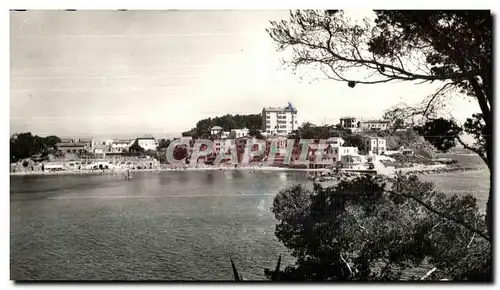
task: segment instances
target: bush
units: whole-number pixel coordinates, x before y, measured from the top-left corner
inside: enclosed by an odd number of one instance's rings
[[[286,281],[318,281],[337,280],[388,281],[401,279],[402,273],[416,268],[426,262],[437,268],[430,278],[445,278],[453,280],[465,280],[482,281],[491,280],[491,245],[486,235],[484,217],[479,213],[475,198],[470,195],[450,197],[434,190],[431,183],[422,182],[415,176],[398,175],[394,180],[369,175],[358,177],[350,181],[342,180],[337,186],[326,188],[316,185],[312,191],[296,186],[280,192],[275,198],[272,210],[279,222],[276,227],[276,235],[297,259],[296,264],[277,271],[266,270],[265,272],[270,278]]]

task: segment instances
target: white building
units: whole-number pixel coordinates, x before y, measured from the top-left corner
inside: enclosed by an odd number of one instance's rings
[[[343,169],[361,170],[366,169],[363,163],[361,156],[356,154],[350,154],[346,155],[341,156],[341,164]]]
[[[343,156],[352,155],[358,155],[359,153],[359,149],[356,147],[346,147],[330,145],[331,146],[333,151],[332,154],[332,160],[334,163],[337,162],[341,161]]]
[[[345,140],[340,137],[332,137],[326,140],[326,144],[328,144],[334,146],[343,146],[343,145],[345,142]]]
[[[299,126],[299,123],[297,117],[297,111],[290,102],[286,107],[267,107],[262,110],[262,132],[268,134],[289,134],[297,130]]]
[[[230,137],[231,133],[232,132],[224,131],[221,133],[221,139],[226,139]]]
[[[368,151],[369,156],[370,155],[379,155],[384,154],[387,149],[386,139],[385,138],[375,137],[368,137],[366,138],[365,139],[365,145]]]
[[[215,126],[210,129],[211,133],[211,135],[216,135],[220,133],[221,131],[222,133],[223,128],[219,126]]]
[[[158,144],[155,138],[151,137],[147,137],[143,138],[138,138],[136,139],[139,146],[143,148],[144,148],[145,151],[149,151],[149,150],[153,151],[157,150]]]
[[[113,153],[120,153],[124,151],[122,150],[128,150],[131,145],[135,142],[135,140],[123,139],[117,139],[119,140],[114,140],[112,144],[110,145],[112,154]]]
[[[231,132],[229,136],[231,138],[241,138],[247,136],[249,133],[249,129],[245,128],[241,129],[235,129],[231,130]]]
[[[234,140],[232,139],[221,139],[219,140],[215,140],[213,141],[214,149],[213,147],[213,152],[217,154],[221,153],[225,154],[229,154],[229,150],[233,148],[234,148]]]
[[[389,122],[388,121],[378,120],[368,120],[366,121],[362,121],[360,124],[360,126],[363,131],[369,131],[382,130],[380,131],[388,130],[389,126]]]

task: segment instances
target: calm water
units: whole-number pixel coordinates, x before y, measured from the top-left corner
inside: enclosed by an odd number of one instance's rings
[[[133,180],[127,181],[120,175],[48,176],[11,177],[10,209],[11,213],[11,279],[112,279],[227,280],[233,278],[229,258],[232,257],[245,279],[264,279],[263,268],[274,268],[279,253],[284,253],[284,264],[293,262],[287,251],[274,235],[275,220],[270,210],[274,195],[281,189],[297,183],[307,183],[307,174],[298,172],[275,172],[213,171],[209,172],[160,172],[136,173]],[[424,179],[436,182],[437,187],[457,193],[461,191],[474,191],[480,199],[486,196],[488,189],[488,171],[481,171],[423,176]]]

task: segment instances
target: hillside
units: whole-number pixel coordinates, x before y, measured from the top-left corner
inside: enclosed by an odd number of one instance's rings
[[[361,134],[368,136],[376,136],[385,138],[387,141],[387,150],[396,150],[403,146],[403,147],[411,149],[415,152],[416,155],[431,159],[436,157],[437,152],[435,148],[421,136],[412,130],[397,132],[366,132]]]

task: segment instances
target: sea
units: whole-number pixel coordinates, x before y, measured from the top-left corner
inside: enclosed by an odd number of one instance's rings
[[[275,195],[281,190],[296,184],[309,184],[307,172],[249,171],[225,171],[139,172],[134,174],[132,180],[126,180],[123,175],[98,175],[10,176],[10,280],[199,280],[208,281],[233,279],[231,258],[244,280],[265,280],[264,268],[274,268],[280,254],[283,256],[282,267],[295,263],[287,248],[274,236],[276,221],[270,209]],[[466,153],[439,156],[456,159],[464,166],[476,166],[478,170],[470,171],[423,175],[421,179],[434,182],[436,188],[449,194],[473,193],[477,198],[480,208],[484,210],[489,187],[489,171],[477,156]]]

